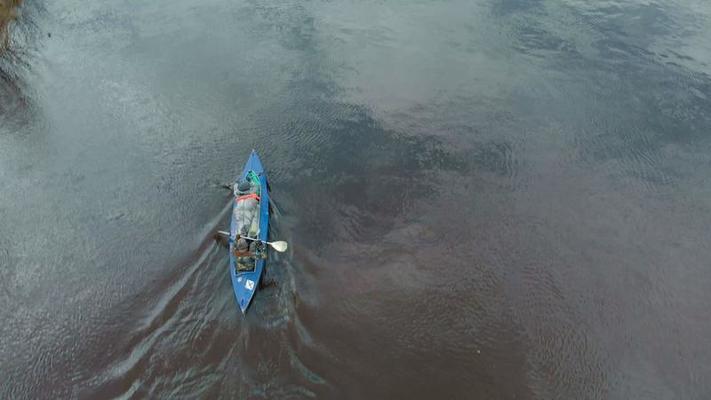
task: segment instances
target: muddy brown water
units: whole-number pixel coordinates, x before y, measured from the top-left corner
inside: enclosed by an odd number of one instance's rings
[[[117,2],[26,2],[11,54],[0,63],[0,398],[491,399],[706,399],[711,398],[711,246],[711,8],[705,1],[417,1],[189,1]],[[236,308],[228,275],[228,256],[211,235],[228,224],[229,196],[218,184],[234,179],[253,147],[263,156],[279,212],[273,220],[272,238],[290,241],[290,252],[270,258],[262,286],[245,317]]]

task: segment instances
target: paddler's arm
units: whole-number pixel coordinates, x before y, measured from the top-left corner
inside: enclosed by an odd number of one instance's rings
[[[265,259],[269,258],[268,257],[267,247],[261,240],[256,243],[255,255],[256,254],[258,258]]]

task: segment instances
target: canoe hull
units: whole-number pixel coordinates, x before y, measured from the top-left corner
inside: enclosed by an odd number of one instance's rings
[[[230,232],[229,271],[237,305],[244,314],[246,312],[255,294],[259,287],[260,280],[266,263],[266,259],[257,259],[254,271],[242,272],[237,273],[236,268],[236,261],[233,255],[233,244],[236,233],[236,222],[233,211],[231,215]],[[236,184],[245,178],[250,171],[254,171],[259,176],[261,189],[260,190],[259,227],[259,231],[258,238],[263,241],[268,241],[269,225],[269,194],[267,177],[260,159],[255,150],[253,150],[244,168],[242,173],[235,182]],[[236,206],[233,199],[233,207]]]

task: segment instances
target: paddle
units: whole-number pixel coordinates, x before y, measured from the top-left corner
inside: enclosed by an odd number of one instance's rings
[[[285,241],[279,241],[271,242],[263,241],[258,239],[246,237],[243,239],[257,241],[264,243],[265,243],[270,246],[275,250],[278,252],[284,252],[286,251],[288,247],[288,243]],[[230,235],[229,232],[223,231],[218,231],[218,234],[223,235],[229,238]]]

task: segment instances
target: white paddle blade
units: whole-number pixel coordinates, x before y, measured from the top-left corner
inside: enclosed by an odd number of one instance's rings
[[[223,231],[217,231],[217,234],[225,237],[229,238],[230,234],[229,232]]]
[[[288,243],[285,241],[278,241],[270,243],[271,247],[278,252],[284,252],[286,251],[288,247]]]

